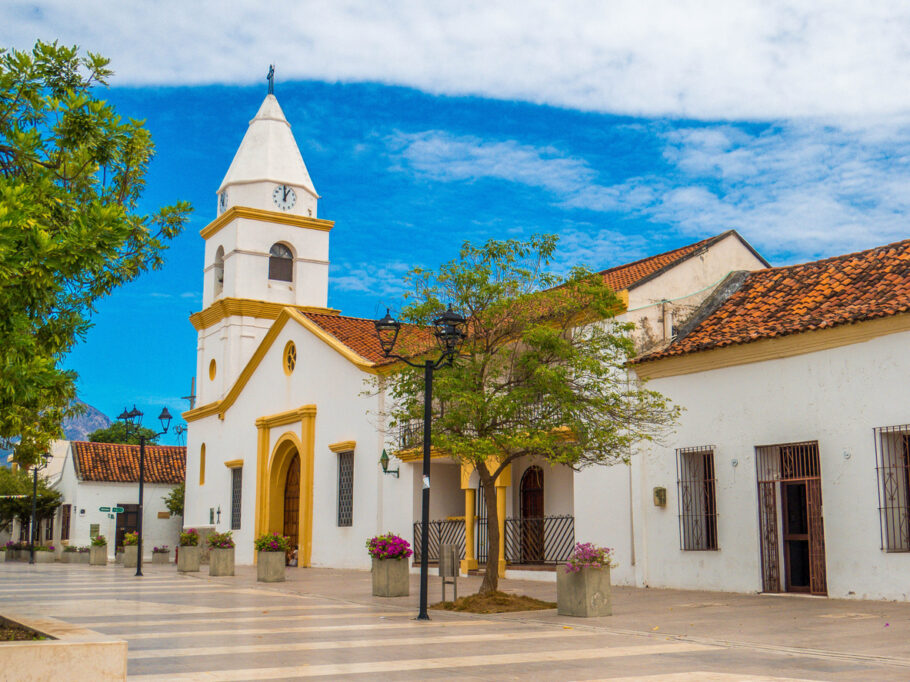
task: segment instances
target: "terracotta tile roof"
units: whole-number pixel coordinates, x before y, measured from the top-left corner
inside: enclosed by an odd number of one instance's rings
[[[75,441],[71,443],[78,477],[84,481],[138,483],[139,467],[139,445],[134,445]],[[144,465],[144,481],[148,483],[168,483],[175,484],[184,482],[186,466],[186,447],[148,445],[145,452]]]
[[[321,328],[368,361],[380,364],[394,361],[386,358],[382,352],[372,319],[307,312],[303,314]],[[407,348],[413,348],[415,344],[423,346],[434,343],[430,329],[423,329],[417,326],[404,324],[402,328],[395,351],[404,354]]]
[[[678,263],[702,249],[706,248],[735,232],[731,230],[721,234],[677,249],[605,270],[600,273],[607,284],[615,291],[626,289]]]
[[[910,239],[869,250],[808,263],[751,272],[745,279],[741,287],[722,303],[689,333],[663,349],[638,358],[641,362],[804,332],[910,312]]]

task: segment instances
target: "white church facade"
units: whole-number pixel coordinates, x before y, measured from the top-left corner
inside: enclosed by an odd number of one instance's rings
[[[775,299],[763,298],[762,280],[779,274],[734,231],[602,272],[626,305],[620,319],[633,322],[641,361],[633,369],[685,409],[678,428],[665,442],[631,453],[631,464],[578,472],[527,458],[506,468],[497,485],[501,543],[496,557],[484,557],[483,510],[474,473],[439,455],[431,463],[431,560],[440,541],[457,544],[465,572],[493,559],[503,575],[554,579],[553,571],[535,570],[563,561],[575,540],[614,546],[619,564],[613,581],[624,584],[739,591],[806,591],[834,596],[906,599],[904,559],[910,559],[910,430],[874,431],[910,422],[900,388],[909,384],[910,275],[899,255],[885,274],[907,288],[876,288],[876,268],[829,267],[824,282],[851,281],[851,290],[873,301],[901,300],[875,319],[841,318],[797,270],[775,280]],[[386,408],[381,376],[392,368],[381,352],[371,320],[340,315],[328,302],[329,239],[335,224],[317,215],[318,195],[278,101],[270,94],[252,121],[218,192],[218,215],[205,229],[204,306],[190,318],[197,331],[197,405],[188,412],[185,525],[234,530],[238,563],[253,563],[253,538],[268,531],[286,534],[298,548],[299,566],[368,568],[365,539],[390,530],[414,541],[420,512],[419,432],[385,433],[378,417]],[[806,315],[783,335],[775,330],[775,301],[783,302]],[[710,345],[740,325],[739,352]],[[799,481],[781,478],[781,469],[802,457]],[[387,474],[378,463],[384,449],[393,457]],[[852,309],[848,298],[838,297],[841,312]],[[784,528],[789,514],[797,513],[796,526]]]

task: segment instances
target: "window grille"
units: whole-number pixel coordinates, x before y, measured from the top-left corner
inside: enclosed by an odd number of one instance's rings
[[[910,552],[910,425],[875,428],[876,463],[878,486],[882,549],[889,552]]]
[[[354,454],[352,450],[347,452],[343,452],[338,455],[338,509],[337,526],[352,526],[353,516],[353,462]]]
[[[53,539],[53,535],[54,521],[53,517],[49,517],[46,519],[45,530],[45,540],[49,541]]]
[[[291,251],[285,244],[276,243],[270,248],[269,267],[269,279],[272,280],[289,282],[293,281],[293,256]]]
[[[70,536],[71,514],[71,505],[67,504],[62,506],[61,523],[61,540],[69,540]]]
[[[714,470],[714,446],[697,447],[677,449],[678,503],[680,534],[680,549],[685,550],[717,550],[716,480]]]
[[[242,467],[233,467],[231,471],[231,530],[237,530],[241,528],[241,511],[242,477]]]

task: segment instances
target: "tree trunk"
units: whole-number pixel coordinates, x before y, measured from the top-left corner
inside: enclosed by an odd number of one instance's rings
[[[487,594],[498,590],[498,568],[500,539],[495,482],[488,476],[480,478],[486,505],[487,523],[487,558],[483,581],[479,590],[479,594]]]

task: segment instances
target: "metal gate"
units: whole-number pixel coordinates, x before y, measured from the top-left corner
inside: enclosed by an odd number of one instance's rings
[[[807,558],[808,590],[811,594],[827,595],[823,512],[818,442],[808,442],[756,447],[756,455],[763,590],[767,592],[782,592],[781,550],[784,555],[784,586],[789,591],[798,591],[800,587],[792,583],[795,567]],[[805,507],[796,508],[781,498],[782,486],[804,486],[793,499],[805,499]],[[808,540],[787,540],[804,537]],[[798,535],[803,529],[806,534]]]
[[[476,500],[475,505],[476,533],[476,561],[482,565],[487,563],[487,551],[488,547],[487,538],[487,509],[482,485],[479,485],[475,496]]]

